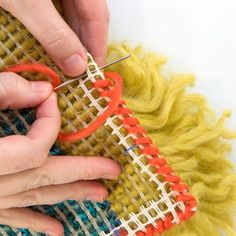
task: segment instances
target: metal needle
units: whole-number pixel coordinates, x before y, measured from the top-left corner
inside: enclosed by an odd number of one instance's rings
[[[78,80],[83,78],[87,77],[87,74],[84,74],[74,79],[68,81],[54,88],[54,90],[57,90],[65,86]],[[128,54],[130,55],[127,55],[116,60],[104,65],[99,68],[101,70],[112,65],[124,60],[130,57],[132,55]]]

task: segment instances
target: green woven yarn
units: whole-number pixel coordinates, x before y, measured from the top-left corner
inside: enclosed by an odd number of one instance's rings
[[[198,209],[195,215],[189,220],[165,232],[163,235],[168,236],[206,236],[204,235],[214,236],[223,235],[222,231],[229,235],[236,235],[233,224],[233,220],[235,215],[236,199],[236,176],[233,170],[233,165],[228,158],[231,150],[231,143],[228,141],[236,137],[236,133],[225,128],[224,124],[226,118],[230,116],[230,111],[225,111],[220,119],[216,118],[213,111],[209,107],[205,98],[198,94],[186,92],[187,87],[194,85],[195,77],[190,74],[173,74],[169,80],[162,75],[161,70],[166,61],[164,57],[153,53],[144,51],[141,47],[132,48],[125,43],[121,44],[117,43],[109,46],[108,51],[108,61],[123,55],[131,54],[132,58],[114,66],[108,69],[119,72],[124,80],[124,99],[129,107],[134,111],[135,115],[144,127],[148,130],[149,134],[176,173],[190,186],[190,192],[197,198],[198,204]]]

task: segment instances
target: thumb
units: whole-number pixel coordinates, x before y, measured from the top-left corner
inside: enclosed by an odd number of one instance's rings
[[[51,94],[52,90],[52,86],[49,82],[41,81],[34,82],[30,82],[24,79],[18,75],[11,72],[4,72],[0,74],[0,110],[11,109],[15,109],[31,107],[37,106],[41,103]]]
[[[61,69],[67,74],[71,76],[75,76],[79,75],[85,71],[87,63],[87,59],[85,51],[81,43],[76,35],[70,28],[62,18],[55,8],[51,0],[30,0],[23,0],[19,1],[3,1],[8,3],[5,3],[2,7],[9,11],[25,25],[28,29],[37,39],[42,45],[50,56]],[[0,6],[2,1],[0,0]]]

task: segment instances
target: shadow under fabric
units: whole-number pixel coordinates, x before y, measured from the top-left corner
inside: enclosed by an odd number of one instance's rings
[[[92,156],[97,155],[111,157],[122,165],[123,171],[118,181],[103,181],[110,191],[109,199],[100,204],[89,201],[68,201],[51,206],[36,206],[32,208],[59,219],[63,223],[66,235],[156,235],[160,233],[164,235],[181,235],[185,236],[202,235],[220,235],[224,231],[229,235],[236,235],[233,226],[233,214],[236,202],[236,178],[232,170],[232,163],[226,158],[232,146],[226,141],[235,137],[235,133],[225,129],[224,124],[225,118],[229,116],[229,112],[225,112],[217,122],[202,95],[186,93],[186,87],[194,84],[194,77],[190,75],[174,75],[169,79],[165,79],[160,71],[165,59],[161,56],[145,52],[140,47],[132,48],[125,44],[113,44],[108,47],[107,61],[110,61],[128,53],[132,54],[132,58],[108,69],[119,73],[123,79],[123,98],[128,105],[119,104],[120,112],[112,115],[105,124],[100,127],[91,135],[76,142],[67,142],[59,141],[51,148],[51,154],[58,155],[63,154]],[[110,101],[101,95],[92,85],[98,80],[107,80],[97,69],[93,59],[89,56],[89,66],[95,67],[97,72],[94,82],[87,78],[71,85],[58,92],[58,102],[62,117],[62,132],[69,133],[82,128],[94,120],[100,111],[91,106],[91,99],[97,99],[103,111]],[[40,45],[24,27],[24,26],[8,13],[0,10],[0,68],[2,72],[9,65],[29,61],[45,64],[52,68],[60,75],[63,81],[67,79],[52,62]],[[33,110],[24,109],[19,111],[8,111],[0,112],[0,136],[12,135],[17,133],[25,134],[35,119]],[[126,123],[121,123],[125,112],[129,112],[128,106],[141,124],[146,129],[154,144],[159,147],[160,153],[153,152],[148,143],[135,143],[133,133],[138,126],[133,119],[126,119]],[[32,232],[27,229],[17,229],[1,225],[0,230],[0,235],[44,235],[39,233]],[[43,74],[21,73],[24,78],[38,80],[47,79]],[[195,198],[191,197],[182,181],[189,186],[189,190]],[[196,209],[194,198],[197,202],[197,212],[189,218]],[[152,158],[150,151],[154,153],[159,158]],[[172,169],[180,176],[181,180],[173,173]],[[165,158],[171,169],[164,163]],[[184,220],[180,225],[171,226]],[[92,72],[88,66],[87,74]],[[129,149],[124,145],[129,143]],[[188,215],[182,214],[188,211]],[[124,138],[126,143],[121,142]]]

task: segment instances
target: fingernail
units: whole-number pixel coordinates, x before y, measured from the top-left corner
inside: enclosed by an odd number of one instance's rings
[[[79,75],[86,70],[87,62],[77,53],[74,54],[66,58],[62,61],[62,65],[65,72],[70,75],[72,76]]]
[[[59,235],[53,232],[48,231],[47,233],[46,231],[46,235],[51,236],[59,236]]]
[[[65,233],[60,234],[62,233],[56,233],[54,232],[48,231],[47,230],[46,235],[51,236],[63,236],[64,234]]]
[[[100,202],[103,202],[103,200],[102,196],[98,195],[91,195],[87,197],[86,200],[94,201],[102,203]]]
[[[31,83],[31,87],[34,92],[39,93],[49,93],[52,89],[52,87],[50,83],[48,82],[40,81],[37,81],[33,82],[29,82]]]
[[[102,178],[107,179],[114,179],[114,180],[118,179],[118,176],[114,175],[105,175],[103,176],[102,177]]]

